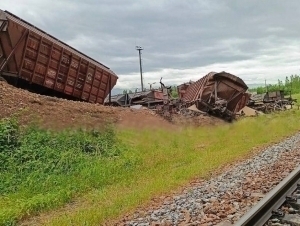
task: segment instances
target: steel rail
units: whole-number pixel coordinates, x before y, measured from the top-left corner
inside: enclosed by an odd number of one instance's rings
[[[291,195],[292,192],[296,190],[297,185],[300,181],[300,166],[299,166],[273,189],[259,202],[248,212],[239,219],[235,224],[237,226],[261,226],[268,221],[268,220],[272,215],[272,211],[277,209],[285,202],[286,196]]]

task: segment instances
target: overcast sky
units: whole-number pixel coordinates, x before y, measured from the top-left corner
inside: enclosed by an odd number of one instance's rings
[[[143,47],[142,56],[144,83],[148,87],[148,83],[157,82],[162,77],[165,84],[171,85],[198,79],[212,71],[225,71],[241,77],[247,84],[264,83],[265,78],[269,84],[292,74],[300,74],[300,25],[299,21],[300,5],[299,0],[267,0],[263,1],[253,0],[142,0],[10,0],[1,0],[0,9],[9,11],[111,68],[119,77],[116,88],[127,88],[140,87],[139,66],[138,52],[135,48],[136,44]]]

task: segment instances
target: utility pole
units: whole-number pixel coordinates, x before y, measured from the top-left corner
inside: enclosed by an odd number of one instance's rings
[[[142,69],[141,53],[141,50],[143,50],[143,48],[139,46],[136,46],[136,50],[140,51],[139,52],[139,59],[140,69],[141,83],[141,91],[143,92],[144,91],[143,84]]]

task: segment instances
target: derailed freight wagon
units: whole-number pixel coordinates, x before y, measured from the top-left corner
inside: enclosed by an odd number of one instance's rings
[[[226,119],[230,120],[234,118],[236,113],[246,106],[249,96],[246,92],[248,88],[244,81],[238,77],[229,73],[225,72],[215,73],[217,72],[211,72],[194,83],[192,83],[186,87],[186,90],[182,91],[182,101],[188,105],[195,104],[197,108],[201,111],[216,115]]]
[[[107,67],[48,34],[25,21],[9,12],[0,10],[0,75],[9,81],[35,85],[35,89],[39,89],[46,88],[76,99],[90,102],[103,104],[104,100],[116,83],[118,78],[116,74]]]

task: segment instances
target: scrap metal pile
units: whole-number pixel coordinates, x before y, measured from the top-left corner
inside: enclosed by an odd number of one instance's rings
[[[258,111],[265,113],[270,113],[274,111],[279,111],[288,109],[292,108],[294,104],[297,100],[292,98],[291,95],[287,98],[284,95],[284,91],[282,90],[278,90],[280,91],[267,92],[264,94],[252,94],[247,105],[252,108]]]
[[[160,81],[161,89],[155,89],[142,92],[129,93],[112,96],[110,101],[106,97],[105,105],[124,106],[122,107],[137,105],[143,106],[153,110],[158,114],[171,121],[172,117],[177,114],[189,117],[194,117],[200,115],[213,115],[229,121],[241,116],[254,116],[263,113],[268,113],[280,110],[285,110],[291,108],[296,100],[290,97],[285,99],[283,91],[268,92],[264,94],[252,94],[247,92],[248,87],[241,78],[229,73],[223,71],[219,73],[211,72],[195,82],[191,81],[177,86],[178,99],[171,96],[172,91],[171,87],[167,87]]]
[[[182,85],[178,87],[178,91],[181,97],[181,101],[188,107],[195,105],[200,112],[204,112],[210,114],[223,118],[230,121],[235,117],[236,113],[246,106],[249,96],[246,92],[248,87],[243,80],[236,76],[229,73],[223,71],[219,73],[211,72],[202,78],[195,82],[187,86],[186,84]]]
[[[245,107],[249,99],[249,94],[246,92],[248,88],[244,81],[238,77],[226,72],[215,73],[217,72],[211,72],[195,82],[190,82],[177,86],[178,98],[175,99],[171,97],[171,87],[166,87],[161,81],[161,89],[157,90],[152,90],[130,94],[124,94],[111,97],[111,101],[106,99],[105,104],[120,106],[129,106],[133,104],[139,104],[155,110],[159,114],[168,119],[171,119],[173,114],[180,114],[188,116],[195,116],[201,114],[211,114],[231,121],[239,111],[244,107]]]

